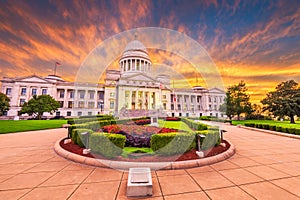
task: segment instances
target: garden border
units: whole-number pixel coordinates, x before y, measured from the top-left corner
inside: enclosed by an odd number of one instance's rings
[[[237,127],[246,129],[250,130],[257,131],[270,134],[275,135],[286,137],[292,138],[295,139],[300,139],[300,135],[291,134],[285,133],[274,131],[263,129],[255,128],[241,125],[237,125]]]
[[[107,168],[112,168],[116,169],[127,170],[134,167],[148,167],[154,170],[166,170],[185,169],[190,168],[199,167],[212,164],[223,161],[229,158],[235,154],[235,148],[233,144],[227,141],[230,145],[228,150],[218,155],[205,158],[185,161],[161,162],[136,162],[116,161],[100,159],[91,158],[79,155],[68,151],[64,149],[60,146],[60,142],[67,138],[62,138],[57,141],[54,146],[54,151],[60,156],[64,158],[75,162],[92,166]]]

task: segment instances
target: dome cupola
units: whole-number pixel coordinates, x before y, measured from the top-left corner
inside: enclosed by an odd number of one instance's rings
[[[152,63],[150,59],[146,48],[141,42],[137,40],[132,40],[134,41],[129,42],[125,48],[122,55],[121,59],[119,60],[119,64],[122,77],[123,76],[129,75],[135,73],[145,73],[149,71]]]

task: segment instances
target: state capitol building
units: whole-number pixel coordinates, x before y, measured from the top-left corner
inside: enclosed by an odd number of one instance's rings
[[[225,92],[217,88],[208,89],[203,87],[196,86],[192,88],[180,89],[172,88],[170,82],[170,76],[161,74],[155,77],[151,76],[151,72],[152,62],[144,45],[137,40],[132,40],[126,47],[119,61],[119,70],[105,70],[106,78],[104,84],[77,83],[64,81],[61,77],[54,75],[49,75],[46,77],[42,77],[35,75],[15,78],[5,77],[1,80],[2,84],[1,92],[7,95],[10,99],[10,110],[5,114],[8,116],[17,116],[23,104],[29,100],[33,95],[49,94],[60,103],[60,107],[53,116],[76,116],[106,114],[111,114],[121,118],[132,117],[147,116],[159,113],[160,116],[182,116],[193,117],[206,116],[225,117],[219,110],[220,105],[224,104]],[[44,116],[51,116],[50,113],[44,113]]]

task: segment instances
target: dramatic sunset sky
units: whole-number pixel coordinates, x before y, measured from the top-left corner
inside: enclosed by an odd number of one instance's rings
[[[265,96],[266,92],[272,90],[280,82],[293,79],[300,84],[300,0],[264,1],[259,0],[247,1],[240,0],[230,1],[213,0],[181,1],[177,0],[169,1],[124,1],[118,0],[100,1],[93,0],[88,1],[34,0],[19,1],[9,0],[0,0],[0,78],[7,76],[11,77],[33,75],[45,76],[53,73],[54,62],[59,62],[63,65],[57,68],[57,74],[69,81],[73,81],[81,64],[90,52],[100,43],[114,35],[132,29],[142,27],[160,27],[175,30],[186,34],[204,47],[216,65],[222,77],[225,87],[235,84],[243,80],[247,83],[252,102],[257,102]],[[166,58],[155,51],[151,55],[153,60],[158,60]]]

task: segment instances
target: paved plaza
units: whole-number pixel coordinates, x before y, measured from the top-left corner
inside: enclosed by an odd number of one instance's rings
[[[224,127],[227,131],[224,138],[229,140],[236,146],[236,155],[222,162],[207,166],[181,170],[165,170],[152,172],[153,186],[153,195],[150,199],[156,200],[191,199],[231,199],[300,199],[300,140],[248,130],[228,125]],[[48,130],[0,135],[0,199],[8,200],[13,199],[49,199],[62,200],[66,199],[75,200],[85,199],[83,200],[99,199],[103,200],[126,199],[126,188],[128,172],[104,168],[98,168],[74,163],[58,156],[52,149],[57,140],[67,135],[67,129]]]

